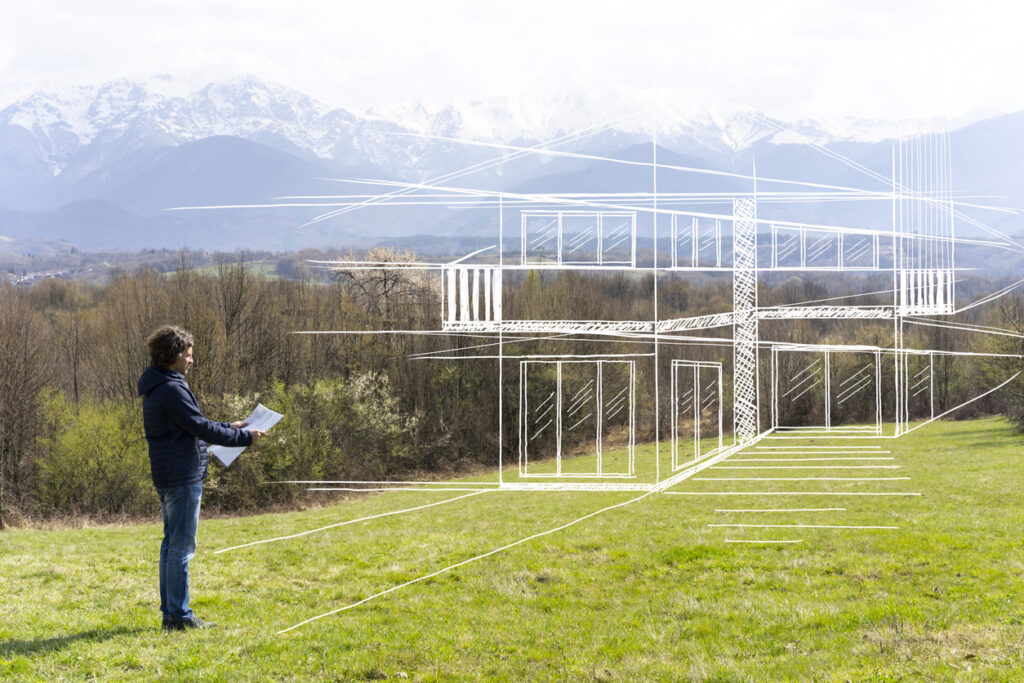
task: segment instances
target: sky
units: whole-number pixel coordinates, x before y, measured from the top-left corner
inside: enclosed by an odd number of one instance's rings
[[[168,73],[197,83],[244,73],[288,85],[331,105],[359,109],[408,100],[547,91],[599,89],[610,84],[642,88],[683,88],[712,92],[786,119],[857,117],[893,119],[959,116],[980,110],[1013,111],[1024,109],[1019,70],[1024,61],[1024,3],[990,1],[858,0],[854,2],[789,0],[624,1],[580,0],[521,0],[500,4],[484,0],[354,1],[272,0],[38,0],[8,5],[0,27],[0,99],[49,84],[93,84],[127,76]]]

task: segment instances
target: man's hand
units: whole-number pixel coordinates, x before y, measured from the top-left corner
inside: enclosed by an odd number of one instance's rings
[[[230,427],[234,429],[240,429],[246,427],[249,423],[246,421],[238,421],[230,423]]]
[[[266,434],[266,432],[261,430],[248,430],[252,436],[252,445],[256,445],[260,439],[262,439]]]

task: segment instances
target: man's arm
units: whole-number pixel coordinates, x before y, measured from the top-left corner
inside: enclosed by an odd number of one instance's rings
[[[183,390],[169,383],[164,385],[164,391],[173,392],[163,404],[168,413],[177,424],[189,434],[210,444],[234,447],[252,445],[253,437],[249,431],[241,429],[234,429],[224,423],[214,422],[205,418]]]

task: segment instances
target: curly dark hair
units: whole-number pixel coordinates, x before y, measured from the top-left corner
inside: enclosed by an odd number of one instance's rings
[[[174,326],[163,326],[152,333],[146,340],[146,346],[149,352],[152,366],[161,369],[167,369],[176,362],[181,354],[194,345],[194,339],[192,334],[185,330]]]

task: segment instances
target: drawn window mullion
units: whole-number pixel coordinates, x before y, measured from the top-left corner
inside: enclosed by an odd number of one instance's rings
[[[628,419],[629,429],[629,467],[628,469],[630,477],[635,475],[635,429],[636,425],[635,420],[635,401],[636,397],[635,388],[635,379],[636,371],[634,361],[629,361],[628,367],[629,395],[629,415]]]
[[[772,256],[771,261],[771,266],[774,270],[778,268],[778,258],[777,235],[777,227],[773,222],[770,226],[771,246],[771,252]]]
[[[524,211],[521,215],[521,265],[525,266],[528,262],[528,257],[527,253],[528,245],[527,239],[528,219],[528,214]]]
[[[717,379],[718,401],[718,437],[717,442],[719,451],[721,451],[723,447],[723,395],[722,372],[722,368],[720,364],[717,367]]]
[[[559,211],[557,214],[557,261],[559,265],[562,265],[563,259],[563,212]]]
[[[670,376],[671,423],[672,436],[678,434],[678,401],[677,378],[677,366],[673,363]],[[672,437],[671,444],[671,462],[672,470],[675,471],[678,459],[678,439]]]
[[[631,247],[630,266],[635,269],[636,266],[636,235],[637,231],[636,226],[636,213],[634,212],[629,216],[631,235]]]
[[[678,226],[677,215],[673,214],[671,218],[671,237],[672,241],[671,258],[671,266],[673,269],[678,268],[678,258],[677,254],[678,244],[678,239],[677,235],[678,231]]]
[[[694,216],[691,222],[691,267],[695,268],[699,267],[698,261],[699,253],[698,249],[699,229],[698,217]]]
[[[721,251],[721,244],[722,240],[721,229],[721,220],[716,218],[715,221],[715,233],[716,255],[716,267],[720,268],[722,266]]]
[[[562,443],[562,411],[563,407],[562,390],[562,361],[556,361],[556,406],[555,415],[556,437],[555,441],[556,447],[556,475],[560,476],[562,467],[561,459]],[[561,235],[559,231],[559,243],[561,240]]]
[[[699,458],[700,448],[700,401],[701,403],[699,365],[696,364],[691,367],[691,372],[693,380],[693,423],[694,427],[693,448],[693,460],[695,461]]]
[[[529,407],[527,387],[528,378],[527,363],[525,360],[520,362],[520,401],[521,405],[520,416],[520,437],[519,464],[520,474],[524,475],[528,474]]]
[[[603,427],[603,361],[598,361],[596,365],[596,385],[595,389],[596,395],[595,407],[596,417],[596,423],[595,427],[596,437],[596,472],[599,477],[602,473],[603,467],[602,457],[603,453],[602,445]]]

